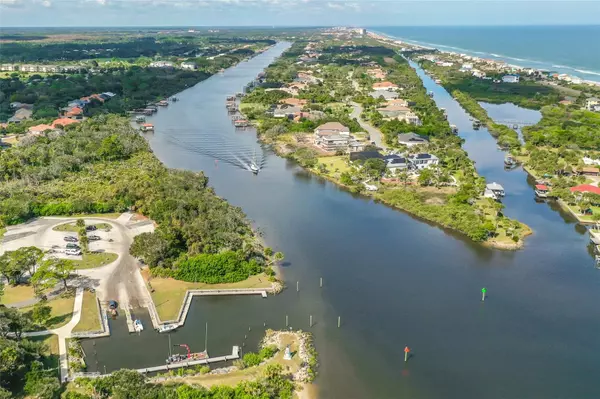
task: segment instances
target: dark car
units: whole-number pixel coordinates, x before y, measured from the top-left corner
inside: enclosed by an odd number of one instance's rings
[[[80,249],[80,247],[76,244],[72,243],[68,243],[67,245],[66,243],[66,248],[69,249]]]
[[[90,241],[94,241],[101,240],[101,237],[96,235],[89,235],[88,238]]]
[[[88,225],[90,226],[86,226],[86,230],[89,231],[93,231],[97,230],[97,227],[94,225]]]
[[[65,236],[64,239],[64,241],[69,242],[78,242],[78,238],[73,236]]]

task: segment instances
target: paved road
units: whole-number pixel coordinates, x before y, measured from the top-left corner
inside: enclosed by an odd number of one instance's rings
[[[351,114],[351,118],[356,118],[360,125],[370,136],[370,141],[373,141],[379,147],[384,149],[388,148],[383,139],[383,135],[380,130],[372,126],[365,121],[361,120],[360,116],[363,110],[361,105],[357,103],[352,102],[350,103],[353,108],[353,110]]]

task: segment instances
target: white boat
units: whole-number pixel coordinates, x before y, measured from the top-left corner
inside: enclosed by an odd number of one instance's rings
[[[179,325],[175,324],[163,324],[159,326],[157,330],[158,333],[163,333],[173,331],[177,329]]]
[[[135,332],[139,332],[138,333],[144,330],[143,324],[142,324],[141,320],[137,319],[134,322],[134,328]]]
[[[257,165],[256,158],[256,152],[254,149],[252,159],[249,165],[249,168],[252,173],[257,174],[260,170],[259,166]]]
[[[549,189],[548,188],[546,185],[538,184],[535,186],[535,190],[534,190],[537,197],[542,198],[547,198],[548,196]]]

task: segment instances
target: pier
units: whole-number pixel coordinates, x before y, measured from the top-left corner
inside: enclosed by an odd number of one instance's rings
[[[154,373],[154,372],[167,371],[175,369],[200,365],[206,365],[214,363],[236,360],[240,358],[240,346],[233,346],[231,354],[222,356],[190,361],[185,361],[174,363],[137,369],[133,370],[141,374]],[[97,378],[110,376],[113,372],[104,374],[97,372],[80,372],[75,374],[69,379],[73,380],[77,378]]]

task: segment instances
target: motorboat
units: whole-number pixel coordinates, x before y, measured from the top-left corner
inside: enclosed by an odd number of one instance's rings
[[[546,185],[538,184],[535,186],[535,190],[534,190],[537,197],[542,198],[547,198],[548,196],[549,189]]]
[[[144,330],[143,324],[142,323],[140,319],[136,319],[134,322],[134,328],[135,332],[139,332],[138,333]]]
[[[175,324],[162,324],[157,328],[157,332],[160,333],[164,333],[173,331],[177,329],[179,325]]]
[[[258,166],[253,162],[249,165],[250,170],[252,173],[257,174],[258,174],[260,170]]]

